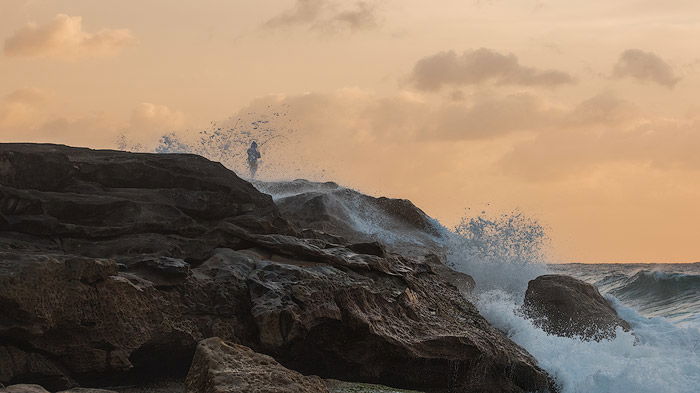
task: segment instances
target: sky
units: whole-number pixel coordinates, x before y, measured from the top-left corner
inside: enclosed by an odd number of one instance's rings
[[[346,1],[324,0],[139,0],[0,0],[0,142],[47,142],[112,149],[124,138],[143,149],[153,149],[161,135],[172,132],[192,139],[214,122],[226,125],[241,117],[247,126],[255,116],[278,119],[269,125],[282,127],[290,134],[264,147],[260,175],[265,178],[298,177],[334,181],[371,194],[408,199],[449,227],[457,224],[461,217],[520,212],[541,222],[549,232],[551,261],[608,262],[691,262],[700,260],[700,52],[696,39],[700,34],[700,2],[643,0],[443,0],[435,3],[422,0]]]

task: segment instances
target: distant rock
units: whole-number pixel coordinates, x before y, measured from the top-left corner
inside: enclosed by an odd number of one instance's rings
[[[285,368],[269,356],[257,353],[248,347],[224,341],[219,338],[215,337],[201,341],[198,345],[186,381],[187,393],[329,393],[328,389],[321,378],[312,376],[306,376]]]
[[[525,297],[523,309],[526,314],[532,318],[535,323],[549,333],[568,337],[577,336],[598,341],[615,337],[615,330],[618,326],[627,331],[631,330],[629,323],[620,318],[610,304],[604,299],[595,286],[569,276],[561,275],[543,275],[529,282]]]
[[[465,296],[473,282],[469,276],[452,273],[435,257],[400,255],[371,239],[345,240],[335,237],[302,237],[310,228],[288,221],[269,197],[218,164],[193,155],[163,155],[91,150],[52,145],[0,144],[0,359],[0,383],[36,382],[53,391],[76,386],[114,386],[164,377],[183,377],[189,368],[198,341],[215,336],[274,357],[283,366],[301,373],[331,378],[429,390],[452,387],[479,392],[524,392],[550,389],[552,381],[529,354],[488,323]],[[373,210],[383,205],[409,208],[396,216],[396,227],[385,225],[382,230],[428,236],[427,221],[409,202],[379,202],[360,196]],[[353,227],[342,234],[357,233]]]

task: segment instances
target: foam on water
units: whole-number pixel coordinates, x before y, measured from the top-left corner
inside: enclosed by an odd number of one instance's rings
[[[598,342],[550,335],[536,327],[519,313],[520,299],[502,291],[492,290],[480,294],[477,304],[482,314],[496,327],[507,333],[509,337],[522,346],[538,360],[540,366],[546,370],[555,378],[563,393],[609,393],[650,392],[687,393],[696,392],[700,382],[700,330],[690,327],[684,328],[673,325],[663,318],[645,318],[629,308],[610,298],[619,314],[631,324],[635,335],[618,329],[616,339]]]

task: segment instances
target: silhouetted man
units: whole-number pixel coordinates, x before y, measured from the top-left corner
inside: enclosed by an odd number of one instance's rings
[[[250,172],[250,176],[253,180],[256,174],[258,165],[258,161],[261,157],[261,155],[257,148],[257,144],[254,140],[250,146],[247,150],[247,154],[248,156],[247,160]]]

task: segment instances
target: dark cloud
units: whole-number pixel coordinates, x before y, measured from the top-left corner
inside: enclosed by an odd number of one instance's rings
[[[378,27],[379,21],[374,4],[364,1],[359,1],[351,3],[350,7],[340,7],[338,2],[333,2],[329,0],[298,0],[293,7],[270,19],[263,25],[267,28],[274,29],[299,26],[314,30],[326,32],[354,32]]]
[[[559,85],[575,83],[575,79],[570,75],[564,72],[555,70],[542,70],[521,65],[514,54],[502,54],[486,48],[466,51],[460,55],[453,51],[442,52],[420,59],[415,65],[409,79],[414,86],[421,90],[432,91],[437,90],[444,86],[461,86],[478,84],[486,82],[493,82],[497,84],[510,85],[554,87]]]
[[[643,82],[652,82],[672,89],[682,78],[676,75],[672,67],[659,56],[651,52],[647,52],[637,49],[630,49],[623,52],[620,56],[618,61],[615,65],[613,71],[613,77],[619,78],[630,77]]]

